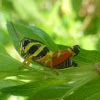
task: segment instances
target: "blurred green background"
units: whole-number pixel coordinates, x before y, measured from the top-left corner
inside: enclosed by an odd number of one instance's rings
[[[57,44],[61,44],[65,45],[70,46],[77,44],[78,44],[82,47],[81,48],[89,50],[100,50],[100,7],[100,0],[0,0],[0,43],[7,47],[7,46],[11,44],[11,40],[8,34],[6,26],[7,21],[12,21],[16,23],[19,23],[29,25],[34,25],[37,27],[42,29],[48,33],[53,39]]]

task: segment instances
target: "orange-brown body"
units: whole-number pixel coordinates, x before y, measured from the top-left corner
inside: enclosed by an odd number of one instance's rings
[[[68,59],[72,56],[74,55],[74,51],[73,53],[70,49],[66,49],[62,50],[58,50],[54,52],[49,53],[45,56],[35,61],[44,66],[50,66],[48,67],[52,68],[57,65],[63,62]]]

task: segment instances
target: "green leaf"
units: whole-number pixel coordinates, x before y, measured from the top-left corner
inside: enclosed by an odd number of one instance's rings
[[[11,96],[8,94],[0,93],[0,100],[9,100],[7,99]]]
[[[75,91],[73,91],[75,92],[64,99],[65,100],[73,100],[72,98],[74,98],[74,100],[95,100],[100,100],[100,76],[96,78],[87,83]]]
[[[29,26],[18,24],[14,24],[14,26],[19,38],[22,39],[24,37],[26,37],[37,40],[47,45],[47,46],[50,50],[54,51],[59,49],[57,45],[56,45],[48,34],[42,30],[33,26]],[[13,42],[15,47],[18,52],[19,50],[19,41],[17,39],[15,32],[11,23],[12,22],[8,22],[7,25],[8,30]]]
[[[20,81],[18,80],[6,79],[5,80],[1,80],[0,83],[0,89],[12,86],[15,86],[24,84],[25,82]]]
[[[38,91],[42,89],[52,85],[55,84],[59,83],[59,80],[56,81],[55,79],[55,81],[51,80],[46,81],[48,80],[44,81],[33,82],[27,83],[23,85],[13,86],[2,89],[0,89],[1,92],[7,93],[10,94],[8,93],[15,95],[22,95],[26,96],[30,95],[34,93],[34,94]]]
[[[42,80],[40,82],[39,80],[36,82],[32,82],[24,84],[25,85],[11,86],[6,88],[0,89],[1,92],[9,94],[17,95],[28,96],[33,95],[30,98],[32,97],[33,98],[36,100],[38,100],[42,98],[44,99],[42,100],[49,99],[60,100],[65,98],[69,96],[74,91],[86,84],[90,82],[90,81],[94,79],[98,76],[95,71],[93,71],[91,70],[95,67],[91,65],[92,66],[87,65],[89,66],[82,66],[82,68],[76,67],[78,68],[73,68],[65,70],[61,70],[59,71],[59,75],[56,75],[54,78],[54,75],[51,75],[49,76],[45,74],[46,79],[44,81],[44,79],[41,75]],[[59,99],[60,98],[62,99]]]
[[[99,54],[100,56],[100,51],[94,50],[85,50],[80,47],[81,48],[79,54],[76,56],[72,57],[72,59],[78,63],[83,64],[89,64],[96,63],[100,62],[100,58]],[[60,45],[58,45],[60,49],[64,49],[69,48],[68,46]]]
[[[67,99],[64,99],[64,98],[69,96],[69,95],[73,93],[73,91],[77,89],[83,85],[83,84],[87,83],[87,79],[89,82],[88,78],[90,78],[91,81],[91,77],[89,77],[81,80],[79,80],[71,83],[69,82],[70,83],[65,83],[62,85],[56,85],[58,84],[50,86],[47,88],[45,88],[37,92],[35,95],[31,96],[31,98],[34,98],[36,100],[40,100],[42,97],[42,100],[48,99],[49,100],[49,99],[56,100],[64,100],[62,99],[67,100]],[[68,100],[71,100],[69,98]]]
[[[0,45],[0,49],[1,47],[0,52],[0,72],[7,71],[8,72],[9,71],[13,71],[11,72],[16,71],[20,71],[19,68],[21,65],[22,67],[22,63],[16,60],[9,55],[6,51],[2,45]]]
[[[2,44],[0,44],[0,54],[4,54],[5,55],[10,56],[7,52]]]
[[[77,58],[77,62],[82,63],[80,64],[84,64],[95,63],[100,62],[100,58],[99,54],[100,56],[100,51],[92,50],[85,50],[81,49],[79,55],[78,55],[74,57],[73,56],[73,61],[75,59],[76,60]]]

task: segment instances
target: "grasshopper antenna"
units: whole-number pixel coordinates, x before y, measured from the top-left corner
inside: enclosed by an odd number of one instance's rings
[[[20,40],[16,31],[12,22],[11,23],[11,24],[14,30],[18,40],[20,41]]]

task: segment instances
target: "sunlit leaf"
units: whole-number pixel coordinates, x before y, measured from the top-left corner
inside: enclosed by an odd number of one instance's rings
[[[33,26],[29,26],[18,24],[14,24],[14,26],[19,38],[22,39],[24,37],[26,37],[37,40],[41,42],[42,42],[47,45],[47,46],[50,50],[54,51],[58,49],[57,45],[56,45],[48,34],[42,30]],[[13,27],[11,23],[12,22],[8,22],[7,26],[8,28],[9,33],[11,37],[15,47],[17,50],[18,52],[19,50],[19,41],[18,41]]]
[[[21,62],[18,61],[11,57],[6,51],[2,45],[0,45],[0,49],[1,47],[0,52],[0,71],[20,71],[19,68],[21,66],[22,66]]]

